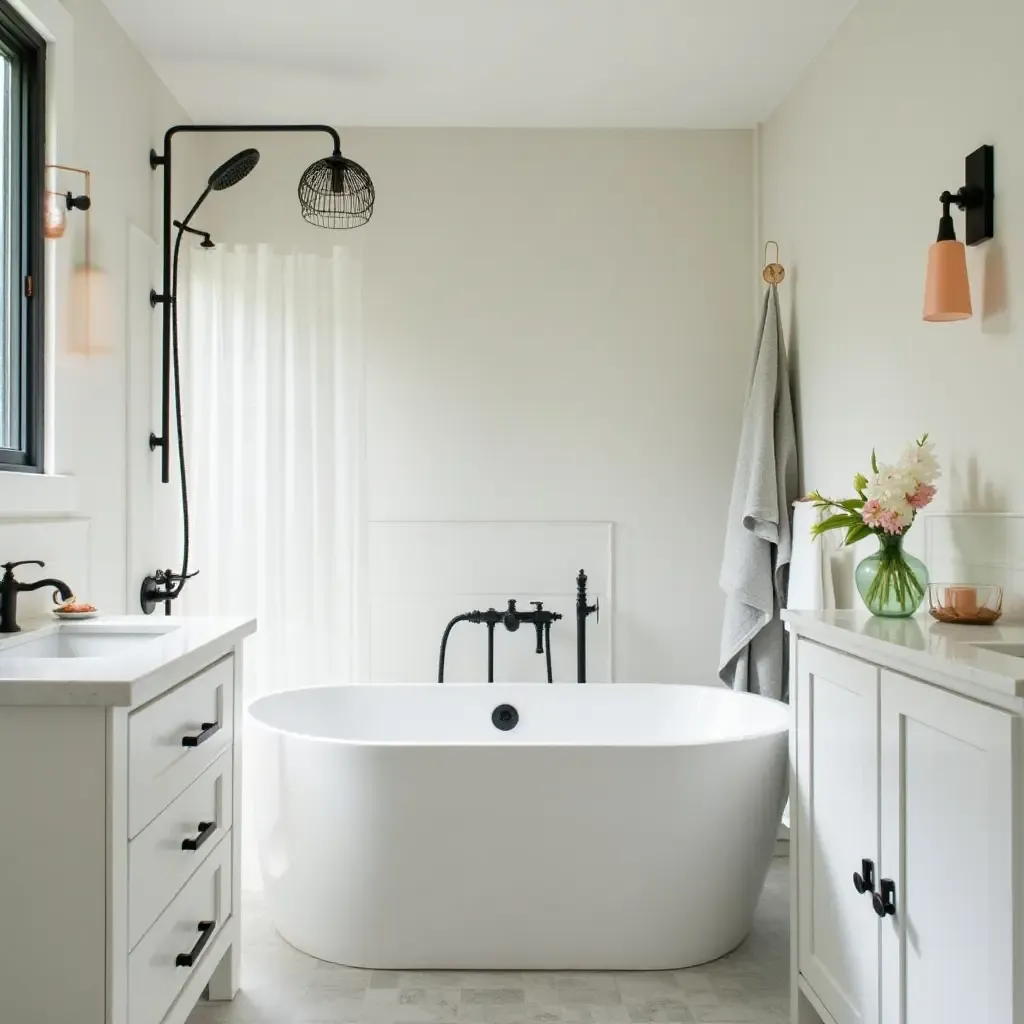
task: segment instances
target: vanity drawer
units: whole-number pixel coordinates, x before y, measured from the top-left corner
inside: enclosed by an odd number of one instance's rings
[[[128,1020],[133,1024],[159,1024],[175,999],[231,914],[231,845],[229,832],[128,956]]]
[[[232,824],[232,752],[227,750],[153,821],[129,843],[128,856],[129,882],[128,896],[129,918],[129,948],[133,948],[160,913],[217,846]]]
[[[181,684],[129,716],[128,733],[129,789],[129,837],[135,836],[162,811],[230,746],[233,738],[233,708],[234,658],[228,656],[186,682]]]

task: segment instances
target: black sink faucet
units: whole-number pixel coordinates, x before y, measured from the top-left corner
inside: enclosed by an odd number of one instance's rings
[[[30,584],[17,582],[12,571],[19,566],[29,564],[45,567],[45,563],[38,560],[25,560],[23,561],[3,563],[4,574],[0,582],[0,633],[12,633],[20,631],[20,627],[17,623],[17,597],[20,592],[37,590],[49,586],[55,591],[54,604],[58,604],[57,593],[63,603],[73,598],[73,593],[65,582],[52,578],[42,579]]]

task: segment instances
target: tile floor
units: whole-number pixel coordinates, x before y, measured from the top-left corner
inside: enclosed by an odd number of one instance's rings
[[[724,959],[688,970],[638,973],[470,972],[397,972],[351,969],[318,961],[299,953],[278,938],[258,896],[247,893],[244,908],[242,989],[232,1003],[200,1003],[186,1024],[564,1024],[643,1024],[650,1021],[686,1024],[789,1024],[788,961],[789,957],[788,860],[774,860],[752,934],[742,946]]]

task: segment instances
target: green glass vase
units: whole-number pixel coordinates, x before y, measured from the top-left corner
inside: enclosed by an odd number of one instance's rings
[[[857,588],[866,606],[873,615],[885,617],[900,618],[912,616],[919,609],[926,593],[929,580],[927,568],[921,561],[903,550],[903,537],[878,534],[879,550],[860,561],[856,569],[855,576]]]

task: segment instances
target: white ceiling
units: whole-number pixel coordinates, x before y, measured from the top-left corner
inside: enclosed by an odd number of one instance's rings
[[[854,5],[857,0],[286,0],[104,0],[190,115],[199,121],[308,120],[343,125],[426,126],[649,127],[748,127],[769,115]]]

